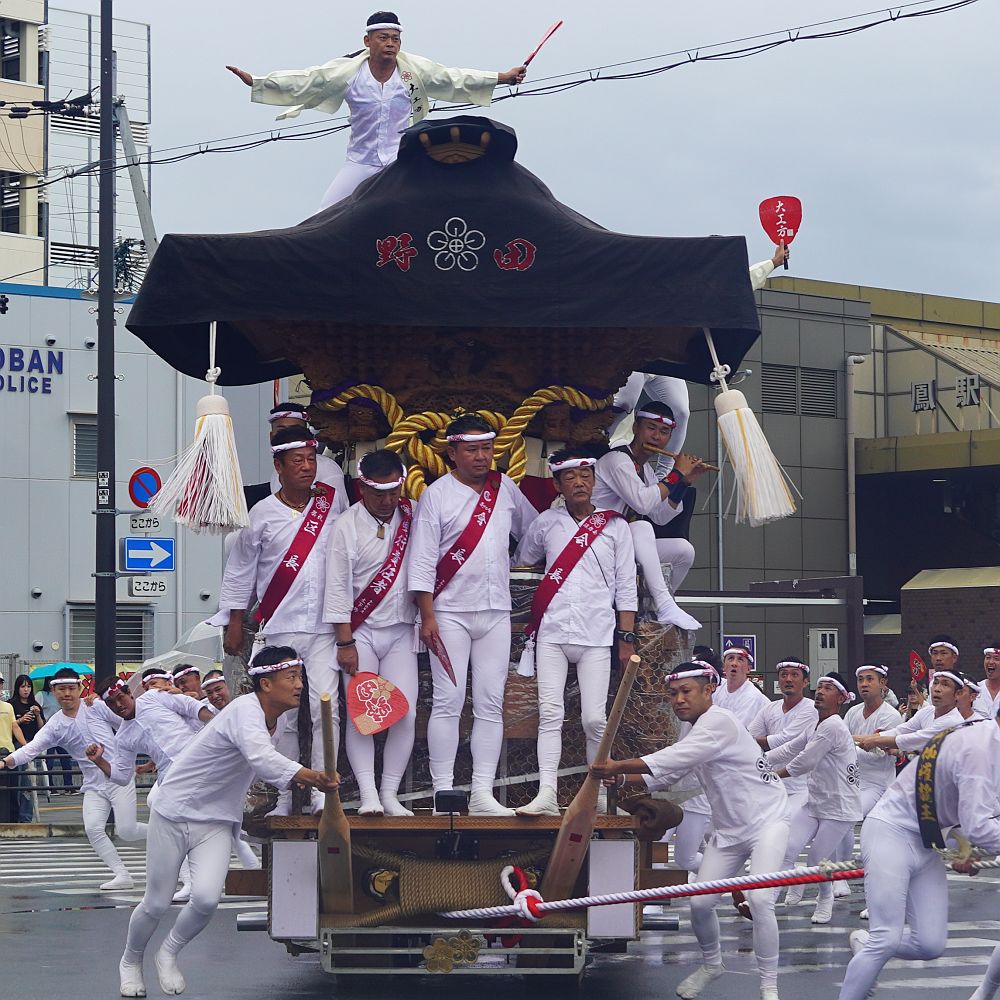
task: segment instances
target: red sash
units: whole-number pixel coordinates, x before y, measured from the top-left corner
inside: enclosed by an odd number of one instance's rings
[[[269,620],[287,595],[290,588],[313,548],[329,513],[335,493],[335,488],[317,480],[313,487],[316,494],[303,515],[303,521],[282,561],[273,576],[254,614],[254,621],[259,626]]]
[[[437,565],[434,597],[437,597],[448,584],[475,549],[482,537],[493,513],[501,485],[501,472],[491,471],[487,474],[486,482],[468,523],[458,538],[448,551],[442,556]]]
[[[351,623],[352,629],[357,629],[381,603],[396,581],[405,554],[412,521],[412,506],[407,499],[399,499],[401,519],[394,536],[389,554],[381,567],[366,587],[358,596],[352,608]]]
[[[571,572],[594,541],[599,536],[610,521],[621,516],[618,512],[610,510],[595,511],[579,524],[577,531],[551,565],[536,590],[532,603],[529,621],[524,632],[526,639],[531,640],[535,637],[542,619],[549,605]]]

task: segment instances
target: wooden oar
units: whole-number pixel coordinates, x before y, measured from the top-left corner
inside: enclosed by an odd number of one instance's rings
[[[675,459],[679,458],[680,453],[670,451],[653,447],[648,445],[643,445],[644,449],[659,455]],[[715,465],[705,462],[700,463],[707,469],[713,471],[719,471],[719,467]]]
[[[353,913],[352,857],[350,828],[340,800],[339,790],[325,792],[325,802],[319,826],[318,841],[322,913]],[[334,745],[332,708],[330,693],[322,693],[320,699],[324,761],[324,771],[330,778],[336,775],[336,749]]]
[[[600,779],[588,774],[578,792],[564,814],[555,845],[545,872],[540,891],[546,900],[568,898],[573,890],[587,852],[595,823],[600,785]],[[625,670],[609,716],[605,730],[595,757],[595,763],[603,763],[608,760],[641,659],[633,654]]]

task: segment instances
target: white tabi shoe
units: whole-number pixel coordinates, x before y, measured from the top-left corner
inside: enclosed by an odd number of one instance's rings
[[[519,807],[516,811],[517,815],[524,816],[551,815],[560,815],[560,810],[558,804],[556,789],[552,786],[542,785],[533,800],[525,806]]]
[[[835,898],[840,898],[849,897],[853,894],[849,883],[845,880],[834,881],[833,888],[833,893]]]
[[[697,631],[702,627],[700,622],[692,616],[684,611],[671,599],[669,604],[665,604],[657,609],[657,621],[666,625],[673,625],[681,629],[689,631]]]
[[[700,995],[704,988],[720,976],[725,970],[723,965],[702,965],[680,983],[676,989],[676,994],[684,1000],[692,1000]]]
[[[871,934],[866,930],[860,929],[851,932],[849,936],[849,945],[853,956],[857,955],[865,946]]]
[[[828,924],[832,918],[833,908],[833,898],[818,901],[811,918],[813,924]]]
[[[869,911],[867,907],[861,911],[859,915],[859,919],[867,921],[869,918]]]
[[[412,811],[408,809],[399,801],[395,792],[384,790],[380,792],[380,799],[385,816],[410,817],[414,815]]]
[[[100,891],[130,890],[134,887],[134,881],[130,875],[126,873],[117,875],[110,880],[100,885]]]
[[[485,790],[473,790],[470,797],[469,806],[469,815],[501,816],[516,816],[515,810],[504,806],[496,800],[490,792]]]
[[[147,996],[143,976],[142,966],[127,963],[123,955],[119,963],[120,983],[120,995],[124,997],[143,997]]]
[[[787,887],[783,905],[790,906],[798,905],[803,898],[806,887],[802,884],[798,884]],[[795,867],[803,867],[799,865]]]
[[[172,903],[185,903],[189,901],[191,896],[191,886],[189,882],[182,882],[181,887],[175,893],[172,898]]]
[[[361,803],[358,810],[358,816],[379,816],[384,814],[384,810],[383,805],[378,795],[373,790],[370,792],[363,792],[361,795]]]
[[[157,970],[159,983],[163,993],[169,995],[180,995],[186,990],[186,982],[177,965],[176,957],[162,948],[155,955],[155,963]]]
[[[761,1000],[780,1000],[777,987],[761,987],[761,993],[760,991]]]

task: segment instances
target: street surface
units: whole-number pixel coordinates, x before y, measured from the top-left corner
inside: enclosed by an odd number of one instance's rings
[[[82,837],[29,841],[0,840],[0,938],[3,942],[3,996],[93,999],[117,996],[117,967],[130,910],[142,895],[145,845],[119,844],[120,853],[138,883],[134,892],[101,894],[96,887],[109,876]],[[511,996],[524,988],[524,981],[497,977],[382,977],[333,979],[322,972],[315,956],[290,957],[263,933],[236,933],[236,914],[263,909],[261,900],[225,899],[209,927],[180,957],[189,985],[186,997],[219,1000],[251,1000],[279,996],[284,1000],[317,1000],[330,997],[371,998],[428,995],[438,1000],[467,1000],[474,990],[478,1000]],[[878,997],[969,1000],[1000,934],[997,905],[998,875],[950,878],[951,931],[945,958],[929,963],[892,962],[883,972]],[[546,978],[533,984],[554,998],[673,997],[676,984],[694,967],[699,955],[683,904],[667,911],[681,923],[677,932],[646,932],[626,955],[594,955],[581,988]],[[863,904],[857,887],[851,899],[837,900],[833,924],[811,926],[812,900],[792,908],[778,906],[782,937],[779,987],[783,1000],[829,1000],[836,997],[849,954],[847,933],[862,924],[857,916]],[[731,971],[702,994],[708,1000],[744,1000],[757,997],[749,923],[734,915],[728,905],[722,907],[724,962]],[[160,996],[151,961],[147,959],[147,986],[150,998]],[[174,906],[153,943],[159,941],[179,907]]]

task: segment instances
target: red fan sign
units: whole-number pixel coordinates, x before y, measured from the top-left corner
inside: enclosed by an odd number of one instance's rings
[[[923,681],[927,675],[927,669],[924,662],[917,652],[911,650],[909,658],[909,666],[912,679],[917,682]]]
[[[371,672],[359,672],[351,678],[346,695],[347,711],[358,732],[364,735],[373,735],[387,729],[407,715],[409,704],[403,692],[385,678]]]
[[[793,196],[778,196],[762,201],[759,206],[759,216],[763,229],[775,245],[783,244],[789,246],[800,230],[802,215],[801,200]]]

